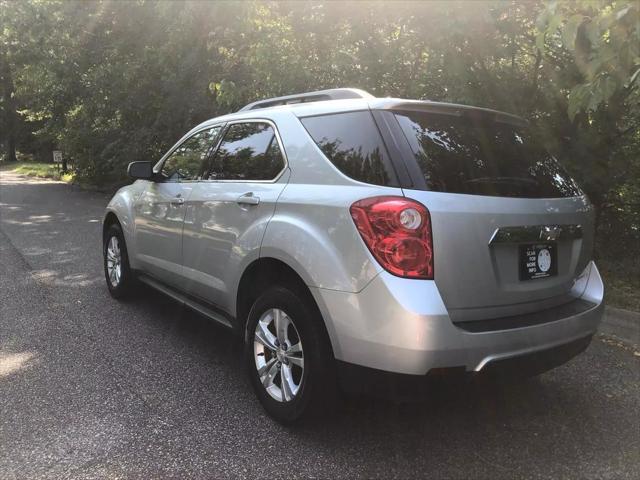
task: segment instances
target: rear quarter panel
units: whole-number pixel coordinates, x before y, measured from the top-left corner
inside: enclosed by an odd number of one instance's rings
[[[403,195],[402,189],[370,185],[353,180],[341,173],[324,155],[311,138],[298,118],[289,112],[283,112],[279,118],[274,118],[277,122],[288,158],[291,171],[289,182],[278,199],[275,212],[269,223],[262,243],[260,256],[275,258],[285,262],[299,274],[308,286],[348,292],[356,292],[362,290],[382,269],[373,258],[359,234],[350,215],[349,207],[357,200],[378,195]]]

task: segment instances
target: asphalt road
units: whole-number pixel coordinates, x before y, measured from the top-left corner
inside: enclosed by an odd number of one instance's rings
[[[58,183],[29,180],[2,172],[0,188],[0,478],[299,478],[608,478],[640,478],[640,359],[632,349],[599,336],[586,352],[568,364],[533,380],[509,386],[466,385],[440,388],[420,404],[400,405],[367,399],[350,400],[333,417],[297,428],[285,428],[268,419],[257,402],[241,367],[239,349],[230,334],[154,292],[145,291],[135,300],[123,304],[109,297],[101,270],[101,215],[109,198]]]

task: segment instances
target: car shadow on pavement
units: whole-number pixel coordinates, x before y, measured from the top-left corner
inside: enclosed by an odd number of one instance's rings
[[[465,422],[473,424],[487,422],[491,424],[504,422],[519,412],[534,416],[547,414],[563,395],[561,384],[543,382],[538,378],[504,381],[499,382],[486,379],[448,379],[426,382],[423,388],[416,390],[416,395],[411,401],[405,396],[400,400],[385,396],[381,397],[375,393],[342,395],[337,407],[317,418],[286,428],[297,435],[318,437],[321,432],[377,430],[384,431],[389,421],[402,424],[408,431],[420,429],[423,424],[436,425],[442,423],[450,425]],[[245,390],[250,393],[250,386],[244,369],[241,341],[227,329],[178,304],[150,288],[142,286],[142,297],[135,300],[141,308],[151,310],[151,316],[160,328],[170,329],[173,335],[180,338],[199,355],[204,355],[212,368],[223,365],[230,374],[225,380],[239,383],[230,387],[230,391]],[[250,408],[261,408],[255,401]],[[264,413],[266,422],[272,422]],[[172,311],[176,314],[166,314]]]

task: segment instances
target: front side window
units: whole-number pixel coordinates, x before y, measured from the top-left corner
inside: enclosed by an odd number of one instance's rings
[[[351,178],[363,182],[377,185],[396,186],[395,174],[379,132],[370,111],[351,112],[301,118],[302,123],[315,142],[329,160],[343,173]]]
[[[437,113],[413,112],[396,112],[396,117],[410,145],[426,183],[427,189],[432,191],[478,195],[536,198],[551,198],[575,196],[582,194],[576,184],[555,159],[533,137],[524,125],[499,121],[488,114],[461,116]]]
[[[213,158],[211,170],[208,178],[220,180],[257,181],[275,179],[283,169],[285,164],[273,127],[267,123],[253,122],[237,123],[229,126],[219,147]]]
[[[164,178],[168,181],[178,181],[197,180],[202,178],[206,165],[206,161],[210,150],[214,144],[214,142],[220,131],[221,126],[216,126],[211,128],[198,132],[183,142],[164,162],[161,171]]]

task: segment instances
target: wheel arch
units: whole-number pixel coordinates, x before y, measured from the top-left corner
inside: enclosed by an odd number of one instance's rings
[[[260,257],[247,266],[243,272],[238,285],[235,308],[237,329],[237,333],[243,336],[245,335],[245,327],[251,307],[260,294],[271,285],[277,284],[286,286],[306,300],[316,311],[318,318],[322,319],[322,330],[333,354],[333,342],[321,309],[314,295],[299,273],[284,261],[271,257]]]
[[[119,220],[115,212],[111,211],[107,211],[104,218],[102,231],[103,239],[104,240],[106,234],[109,228],[113,225],[118,225],[121,229],[122,227]]]
[[[142,181],[138,181],[133,184],[122,188],[115,194],[109,202],[106,208],[103,219],[103,235],[111,225],[116,224],[122,229],[129,257],[129,261],[132,268],[137,268],[136,263],[136,248],[134,236],[135,223],[134,222],[134,203],[145,188],[146,183]]]

